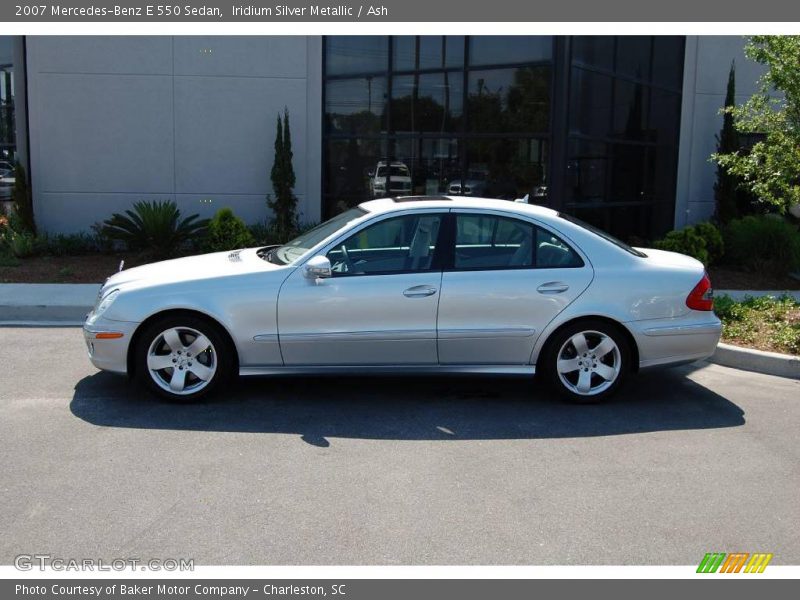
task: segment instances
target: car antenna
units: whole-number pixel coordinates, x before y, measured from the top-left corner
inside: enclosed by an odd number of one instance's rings
[[[125,261],[126,260],[122,259],[119,264],[118,272],[121,272],[124,268]]]
[[[518,198],[514,201],[517,203],[523,203],[528,204],[529,202],[529,194],[527,194],[522,198]]]

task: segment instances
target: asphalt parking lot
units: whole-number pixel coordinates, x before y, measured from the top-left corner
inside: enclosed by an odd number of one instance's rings
[[[611,402],[600,406],[568,406],[525,379],[467,378],[335,378],[250,380],[239,383],[222,399],[197,405],[166,405],[144,395],[123,378],[99,373],[88,363],[79,329],[1,328],[0,333],[0,563],[9,565],[17,554],[45,553],[65,558],[193,558],[199,564],[697,564],[707,551],[774,552],[773,564],[800,564],[800,382],[703,364],[641,375]]]

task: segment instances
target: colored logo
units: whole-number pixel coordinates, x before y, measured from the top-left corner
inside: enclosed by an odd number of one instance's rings
[[[696,571],[698,573],[763,573],[769,563],[774,555],[770,553],[732,553],[728,554],[724,553],[706,553],[704,557],[701,561]]]

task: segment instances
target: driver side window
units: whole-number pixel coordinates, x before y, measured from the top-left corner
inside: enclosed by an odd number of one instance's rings
[[[343,243],[336,246],[327,254],[332,266],[333,276],[365,275],[428,271],[433,268],[433,260],[444,214],[435,214],[427,213],[390,218],[369,226],[354,234]]]

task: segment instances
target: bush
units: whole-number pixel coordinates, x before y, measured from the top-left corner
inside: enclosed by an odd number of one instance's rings
[[[134,204],[133,210],[127,210],[124,214],[116,213],[109,219],[105,221],[101,232],[111,240],[118,240],[124,243],[130,250],[142,252],[148,256],[157,259],[167,258],[175,255],[179,250],[204,232],[208,222],[195,214],[181,220],[181,212],[173,201],[139,201]]]
[[[80,232],[75,234],[57,234],[54,236],[45,238],[45,244],[46,252],[54,256],[76,256],[100,252],[105,250],[104,243],[95,235],[88,234],[84,232]]]
[[[706,248],[708,255],[709,264],[713,264],[719,261],[724,256],[724,241],[721,231],[713,224],[709,222],[700,222],[693,226],[696,232],[705,240]]]
[[[761,215],[759,216],[748,216],[731,222],[724,231],[726,258],[730,261],[749,270],[766,272],[782,275],[800,266],[800,233],[796,227],[778,215]]]
[[[707,266],[719,260],[723,254],[724,245],[722,235],[716,226],[709,222],[703,222],[678,230],[670,231],[663,240],[657,241],[652,245],[658,249],[686,254],[695,258]]]
[[[681,230],[674,230],[669,232],[663,240],[654,242],[653,246],[658,249],[685,254],[694,257],[705,265],[709,265],[709,255],[704,238],[691,226]]]
[[[209,252],[234,250],[255,245],[254,238],[244,221],[237,217],[230,208],[221,208],[208,223],[204,248]]]

